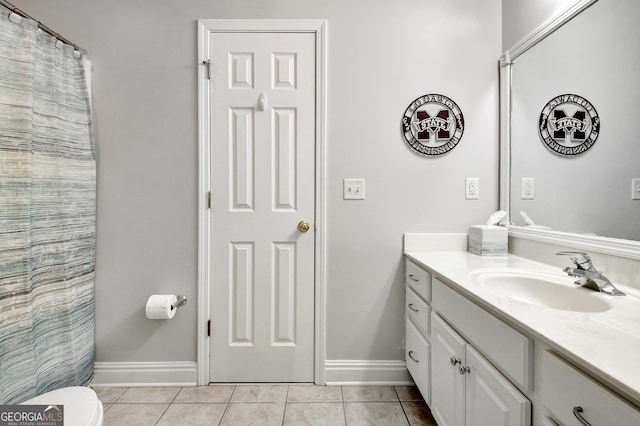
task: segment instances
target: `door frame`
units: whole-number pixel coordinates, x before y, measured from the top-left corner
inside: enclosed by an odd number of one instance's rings
[[[326,198],[325,193],[327,116],[326,109],[327,101],[326,68],[327,22],[323,20],[267,20],[203,19],[198,21],[198,279],[197,324],[197,384],[201,386],[209,384],[210,377],[209,364],[210,350],[208,332],[208,323],[210,316],[211,279],[210,274],[210,242],[211,219],[209,204],[211,163],[210,156],[211,131],[210,126],[210,82],[208,78],[209,36],[213,33],[246,32],[315,33],[316,79],[315,134],[315,237],[314,306],[315,310],[314,327],[314,382],[319,385],[325,383],[326,333],[325,297],[326,293],[325,236]]]

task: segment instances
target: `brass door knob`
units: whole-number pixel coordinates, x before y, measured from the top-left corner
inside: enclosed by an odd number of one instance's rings
[[[298,223],[298,230],[301,232],[306,233],[310,228],[310,223],[304,220],[303,220]]]

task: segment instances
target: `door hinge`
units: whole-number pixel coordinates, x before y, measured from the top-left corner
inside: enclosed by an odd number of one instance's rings
[[[211,209],[212,205],[212,194],[210,190],[208,193],[208,199],[207,204],[209,209]]]
[[[207,66],[207,77],[210,81],[212,77],[212,71],[211,60],[203,60],[202,63]]]
[[[207,329],[207,336],[210,337],[211,335],[211,320],[208,320]]]

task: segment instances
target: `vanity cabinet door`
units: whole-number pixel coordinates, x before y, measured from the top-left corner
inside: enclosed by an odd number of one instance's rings
[[[405,357],[407,368],[427,404],[430,404],[430,383],[429,379],[430,367],[430,345],[427,339],[421,333],[412,320],[407,317],[405,323]]]
[[[514,383],[518,384],[525,390],[532,391],[533,363],[533,340],[511,327],[454,290],[435,277],[432,280],[432,310],[436,311],[463,335],[467,337],[474,347],[478,349]]]
[[[531,402],[492,365],[483,357],[437,314],[432,313],[431,348],[431,411],[439,426],[460,426],[464,425],[479,426],[531,426]]]
[[[487,425],[498,426],[527,426],[531,424],[531,402],[523,395],[471,346],[467,344],[466,351],[466,391],[466,426],[483,426]]]
[[[431,330],[432,353],[431,358],[431,376],[432,380],[430,408],[438,426],[463,426],[465,422],[465,376],[459,373],[459,367],[466,365],[465,352],[466,342],[437,315],[432,313]]]

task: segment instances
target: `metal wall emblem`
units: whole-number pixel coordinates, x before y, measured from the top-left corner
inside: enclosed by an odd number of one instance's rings
[[[538,128],[541,139],[549,149],[558,154],[566,156],[575,156],[584,153],[595,143],[600,131],[600,120],[597,112],[591,103],[581,96],[570,94],[565,94],[553,98],[545,105],[540,115]]]
[[[409,146],[419,154],[429,156],[436,156],[446,153],[454,148],[460,142],[464,129],[464,117],[458,105],[452,100],[444,95],[434,94],[427,94],[416,99],[407,108],[402,119],[402,130],[405,140]]]

